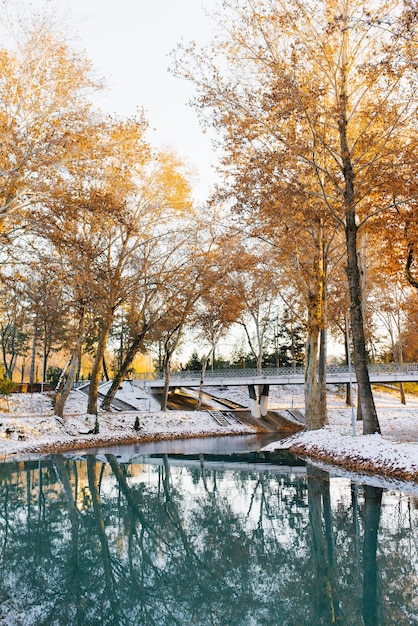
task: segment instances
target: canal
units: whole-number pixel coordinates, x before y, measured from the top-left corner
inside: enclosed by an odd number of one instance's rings
[[[364,484],[314,468],[289,455],[254,455],[256,441],[243,437],[160,443],[96,450],[92,453],[60,454],[0,465],[0,542],[1,548],[0,625],[39,625],[244,626],[289,626],[342,624],[357,625],[418,625],[418,491],[407,492]]]

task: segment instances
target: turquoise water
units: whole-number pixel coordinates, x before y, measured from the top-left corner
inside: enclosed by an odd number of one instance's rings
[[[333,624],[363,625],[418,624],[418,497],[393,490],[353,484],[346,478],[331,478],[327,473],[286,458],[283,465],[251,464],[245,457],[199,456],[192,458],[138,455],[126,463],[112,453],[75,457],[58,455],[17,464],[0,465],[0,544],[1,550],[0,625],[140,625],[259,626]]]

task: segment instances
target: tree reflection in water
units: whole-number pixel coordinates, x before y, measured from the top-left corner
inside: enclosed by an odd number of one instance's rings
[[[308,465],[306,475],[287,473],[255,465],[243,470],[207,465],[202,454],[196,464],[172,464],[167,456],[137,464],[120,464],[115,456],[108,454],[104,458],[91,455],[76,461],[58,455],[32,463],[0,466],[0,539],[2,563],[0,623],[20,625],[116,625],[133,624],[166,626],[187,624],[228,626],[325,624],[376,625],[418,623],[418,608],[416,603],[418,506],[415,497],[367,486],[354,487],[345,479],[330,479],[329,474]]]

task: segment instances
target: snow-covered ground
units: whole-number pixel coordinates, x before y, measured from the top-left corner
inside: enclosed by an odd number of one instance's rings
[[[132,386],[129,382],[125,382],[116,396],[138,409],[130,412],[98,412],[99,434],[93,434],[96,417],[87,413],[87,396],[80,391],[72,391],[66,404],[64,418],[60,419],[54,413],[50,394],[12,394],[9,398],[0,400],[0,457],[6,458],[13,455],[102,446],[108,444],[163,439],[210,436],[214,435],[255,433],[251,426],[233,423],[227,427],[219,425],[207,411],[192,412],[182,411],[174,411],[160,412],[158,403],[141,390]],[[138,417],[138,430],[133,427]],[[100,389],[105,392],[106,387]]]
[[[234,424],[221,427],[207,411],[192,412],[182,411],[160,412],[158,403],[143,390],[126,381],[116,396],[137,408],[135,412],[99,412],[99,434],[92,434],[96,417],[87,414],[87,398],[81,391],[73,391],[68,400],[63,421],[54,416],[50,394],[14,394],[7,399],[0,399],[0,454],[4,459],[14,455],[78,448],[134,441],[219,435],[255,433],[250,425]],[[345,406],[344,396],[336,393],[334,387],[330,387],[328,402],[329,425],[319,431],[303,432],[292,437],[290,442],[270,444],[267,449],[272,450],[290,446],[290,450],[324,461],[362,472],[374,472],[418,483],[418,397],[408,395],[406,407],[402,405],[397,395],[383,391],[374,394],[383,436],[361,436],[362,422],[356,422],[357,437],[352,436],[352,410]],[[296,385],[270,388],[270,409],[277,410],[291,408],[303,409],[303,389]],[[234,400],[246,407],[249,403],[246,387],[208,388],[215,396]],[[139,420],[139,430],[133,430],[137,415]]]

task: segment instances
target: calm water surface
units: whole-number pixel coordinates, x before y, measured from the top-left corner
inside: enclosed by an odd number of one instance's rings
[[[336,478],[289,457],[270,463],[253,463],[244,453],[224,458],[216,448],[199,455],[186,448],[187,458],[172,456],[162,443],[159,448],[112,449],[84,455],[56,455],[13,464],[0,465],[0,542],[1,548],[0,625],[47,625],[236,626],[319,625],[339,624],[362,625],[418,624],[418,496],[390,490],[353,484],[346,478]]]

